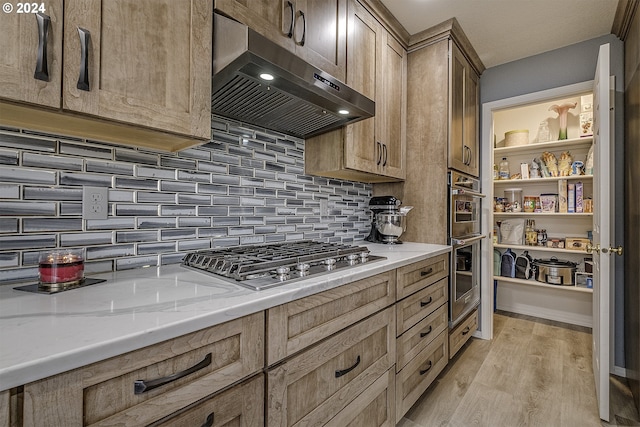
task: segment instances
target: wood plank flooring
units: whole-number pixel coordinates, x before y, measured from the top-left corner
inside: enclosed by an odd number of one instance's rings
[[[640,420],[625,380],[613,375],[611,379],[611,417],[609,423],[601,421],[598,415],[591,359],[591,329],[505,312],[497,312],[494,316],[494,339],[490,341],[472,338],[401,421],[398,427],[466,427],[470,426],[491,427],[513,426],[542,427],[640,426]]]

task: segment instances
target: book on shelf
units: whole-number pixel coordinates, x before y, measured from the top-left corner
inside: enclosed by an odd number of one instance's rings
[[[583,211],[583,183],[578,181],[575,185],[575,212],[578,213],[582,213]]]
[[[567,186],[567,212],[570,213],[575,213],[575,184],[573,183],[568,183]]]
[[[559,213],[568,213],[567,200],[567,179],[558,179],[558,187],[559,209]]]

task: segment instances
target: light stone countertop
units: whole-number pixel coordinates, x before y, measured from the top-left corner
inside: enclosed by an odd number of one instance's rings
[[[54,375],[253,313],[450,251],[450,247],[443,245],[408,243],[400,245],[389,245],[355,242],[356,245],[366,245],[373,255],[383,256],[387,259],[261,291],[255,291],[176,265],[123,271],[89,276],[108,280],[103,283],[51,295],[31,293],[13,289],[16,285],[0,286],[0,391]]]

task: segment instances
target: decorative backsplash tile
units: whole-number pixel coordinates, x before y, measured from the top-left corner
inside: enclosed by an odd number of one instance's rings
[[[214,116],[212,120],[213,138],[209,143],[175,153],[157,152],[12,129],[0,129],[0,284],[36,280],[38,252],[45,249],[87,247],[86,272],[93,273],[178,263],[186,252],[214,247],[268,243],[306,239],[349,243],[364,239],[369,230],[368,200],[371,196],[371,185],[304,175],[304,140],[229,121]],[[83,185],[109,187],[109,214],[106,220],[82,220],[82,189]],[[327,212],[320,212],[320,200],[327,201]]]

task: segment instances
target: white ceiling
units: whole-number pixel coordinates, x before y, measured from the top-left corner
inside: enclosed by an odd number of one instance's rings
[[[453,17],[457,19],[486,68],[502,64],[608,34],[610,35],[618,0],[380,0],[411,35],[438,24]]]

